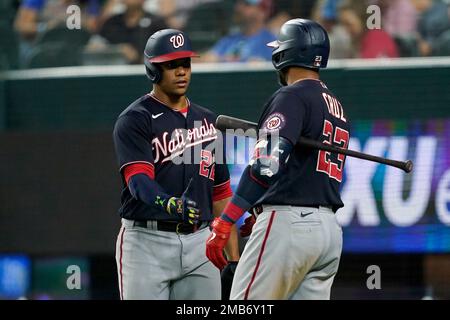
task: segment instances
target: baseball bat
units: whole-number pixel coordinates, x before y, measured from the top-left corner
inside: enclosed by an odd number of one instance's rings
[[[412,171],[413,167],[413,163],[411,160],[403,161],[399,161],[380,157],[356,151],[325,144],[318,141],[303,137],[300,137],[298,143],[299,144],[306,147],[327,151],[357,158],[376,162],[398,168],[408,173]],[[229,129],[236,130],[241,129],[243,130],[242,135],[250,137],[256,138],[258,129],[257,123],[252,122],[224,115],[219,115],[216,121],[216,128],[222,131]],[[240,134],[239,130],[236,134]]]

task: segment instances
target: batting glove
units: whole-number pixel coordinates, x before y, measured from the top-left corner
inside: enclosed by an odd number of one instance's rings
[[[245,219],[244,223],[240,228],[240,233],[241,237],[249,237],[252,232],[253,225],[255,224],[256,220],[253,214],[251,215]]]
[[[167,201],[166,210],[170,215],[178,215],[184,222],[192,225],[196,225],[200,218],[200,211],[195,201],[189,199],[184,197],[179,198],[175,197],[172,197]]]
[[[206,244],[206,255],[211,262],[219,269],[222,270],[228,263],[223,254],[223,250],[230,236],[231,228],[233,224],[222,219],[219,217],[215,218],[212,224],[212,230]]]

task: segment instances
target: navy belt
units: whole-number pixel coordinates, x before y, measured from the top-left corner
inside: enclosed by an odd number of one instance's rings
[[[134,221],[132,226],[146,228],[160,231],[173,232],[180,234],[190,234],[205,228],[209,226],[210,221],[201,221],[198,225],[193,225],[181,222],[175,221],[156,220],[152,221]]]

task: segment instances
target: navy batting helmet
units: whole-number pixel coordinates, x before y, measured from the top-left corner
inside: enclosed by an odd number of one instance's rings
[[[154,83],[158,83],[161,79],[162,71],[157,63],[161,63],[182,58],[188,58],[197,56],[195,52],[192,49],[191,41],[185,33],[179,30],[173,29],[164,29],[154,33],[148,40],[144,52],[144,63],[146,67],[146,72],[149,79]]]
[[[272,54],[272,62],[276,70],[280,71],[285,68],[291,66],[296,66],[318,70],[321,68],[326,68],[328,61],[330,49],[330,44],[327,32],[321,25],[314,21],[303,19],[292,19],[283,24],[277,40],[266,45],[274,48]]]

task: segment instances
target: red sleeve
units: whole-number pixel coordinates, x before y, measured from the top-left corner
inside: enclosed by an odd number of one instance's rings
[[[213,202],[219,201],[230,197],[234,194],[233,193],[230,184],[230,180],[227,180],[227,181],[219,185],[213,187]]]
[[[144,174],[151,178],[153,181],[154,177],[154,166],[148,163],[134,163],[126,166],[123,170],[123,175],[127,185],[128,185],[129,180],[133,175],[140,174]]]

